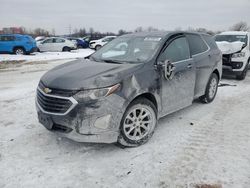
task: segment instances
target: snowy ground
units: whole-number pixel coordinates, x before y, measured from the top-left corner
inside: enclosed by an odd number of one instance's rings
[[[77,143],[64,138],[60,138],[48,131],[38,123],[34,104],[35,92],[39,79],[45,71],[69,60],[58,60],[58,61],[29,64],[12,70],[0,71],[0,187],[13,188],[19,187],[30,188],[38,188],[95,187],[169,187],[178,188],[191,187],[196,184],[216,184],[221,185],[225,188],[248,188],[250,184],[250,122],[249,118],[250,108],[250,75],[243,81],[236,81],[232,79],[223,79],[222,82],[231,85],[219,88],[217,97],[213,103],[205,105],[195,101],[192,106],[161,119],[153,137],[147,144],[137,148],[120,149],[114,145]]]
[[[81,58],[86,56],[89,55],[94,52],[93,50],[89,49],[80,49],[76,50],[72,50],[71,52],[43,52],[41,53],[37,52],[33,53],[30,55],[24,55],[4,54],[0,54],[0,63],[6,61],[26,61],[24,62],[36,61],[57,60],[64,59]]]

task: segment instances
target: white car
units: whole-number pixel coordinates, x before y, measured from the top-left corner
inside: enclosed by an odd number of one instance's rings
[[[106,44],[116,38],[116,36],[107,36],[98,40],[94,40],[90,41],[89,45],[90,44],[89,48],[90,47],[92,49],[98,50],[99,49]]]
[[[47,38],[44,36],[37,36],[35,39],[36,42],[45,40]]]
[[[55,52],[66,51],[70,51],[76,49],[77,49],[76,43],[64,38],[56,37],[50,37],[52,38],[47,38],[44,40],[40,42],[37,42],[38,51],[42,52],[47,51]]]
[[[215,36],[215,39],[218,46],[222,53],[223,57],[223,73],[226,74],[231,74],[236,75],[237,79],[241,80],[245,79],[246,75],[248,71],[250,60],[250,33],[248,32],[236,31],[230,31],[226,32],[223,32]]]

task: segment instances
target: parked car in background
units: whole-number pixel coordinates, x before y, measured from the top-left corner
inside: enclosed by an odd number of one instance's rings
[[[76,43],[78,49],[79,48],[88,48],[89,47],[89,43],[81,39],[73,37],[67,37],[67,39]]]
[[[44,36],[37,36],[35,39],[36,42],[41,41],[42,41],[47,38]]]
[[[106,44],[116,38],[116,36],[107,36],[98,40],[93,40],[89,42],[89,47],[92,49],[98,50],[99,49]]]
[[[224,32],[219,34],[215,36],[215,40],[216,40],[218,46],[222,52],[223,56],[223,73],[226,74],[236,75],[237,79],[241,80],[245,79],[246,75],[248,71],[250,60],[250,33],[248,32],[236,31],[227,31],[229,32]]]
[[[79,60],[62,65],[55,68],[46,73],[41,79],[37,89],[36,104],[40,123],[44,125],[47,129],[74,140],[82,142],[97,142],[110,143],[117,142],[124,146],[138,146],[148,141],[153,134],[157,124],[157,120],[166,115],[191,105],[194,99],[198,98],[205,103],[209,103],[213,101],[216,95],[218,84],[222,74],[222,58],[221,53],[214,40],[210,35],[187,32],[151,32],[147,33],[137,33],[121,36],[115,39],[88,57],[88,60]]]
[[[1,34],[0,37],[0,53],[10,53],[19,55],[28,54],[32,53],[32,52],[36,51],[37,48],[35,40],[30,36],[29,35],[13,34]]]
[[[51,38],[46,38],[46,39],[38,43],[37,42],[38,51],[44,52],[45,51],[57,52],[62,51],[69,51],[77,49],[76,43],[64,38],[56,37],[49,37]]]
[[[86,36],[81,39],[88,43],[91,41],[91,36]]]

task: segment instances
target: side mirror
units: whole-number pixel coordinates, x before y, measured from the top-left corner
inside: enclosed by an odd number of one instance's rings
[[[175,70],[176,68],[170,60],[165,60],[164,63],[164,75],[167,80],[172,80],[175,74]]]

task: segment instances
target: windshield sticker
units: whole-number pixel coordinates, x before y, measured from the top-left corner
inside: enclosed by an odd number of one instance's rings
[[[236,38],[241,39],[245,39],[247,37],[245,36],[236,36]]]
[[[143,40],[146,41],[152,41],[157,42],[161,40],[163,38],[157,37],[147,37]]]

